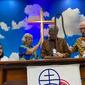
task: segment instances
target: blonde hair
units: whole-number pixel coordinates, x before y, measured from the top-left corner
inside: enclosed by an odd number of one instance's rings
[[[27,33],[23,35],[25,36],[22,37],[22,42],[25,42],[26,41],[26,37],[32,38],[33,40],[33,36],[31,34]]]

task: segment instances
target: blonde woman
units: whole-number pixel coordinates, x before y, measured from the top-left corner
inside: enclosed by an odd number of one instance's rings
[[[35,59],[36,56],[35,53],[41,43],[41,40],[39,41],[37,45],[33,47],[32,44],[33,40],[33,36],[31,34],[27,33],[23,35],[25,36],[22,37],[23,46],[22,44],[19,48],[19,53],[20,59],[28,60],[33,59]]]

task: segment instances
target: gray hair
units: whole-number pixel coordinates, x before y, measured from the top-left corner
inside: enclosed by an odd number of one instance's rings
[[[28,37],[33,39],[33,36],[29,33],[28,33],[24,34],[24,36],[22,38],[22,42],[25,42],[26,41],[25,38]]]

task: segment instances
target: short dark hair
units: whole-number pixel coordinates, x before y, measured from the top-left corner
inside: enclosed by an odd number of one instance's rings
[[[58,26],[52,26],[54,27],[50,27],[49,30],[49,34],[53,32],[58,33]]]

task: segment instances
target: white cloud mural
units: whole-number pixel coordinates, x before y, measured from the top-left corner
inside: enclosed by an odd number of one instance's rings
[[[19,60],[19,54],[15,52],[12,52],[11,55],[10,55],[8,60],[10,61],[14,61]]]
[[[7,31],[8,31],[10,27],[9,28],[5,22],[0,22],[0,26],[2,30]]]
[[[4,39],[5,38],[1,33],[0,35],[0,39]]]
[[[85,20],[85,16],[82,14],[80,14],[80,10],[77,8],[73,9],[69,8],[62,13],[64,20],[64,24],[65,30],[67,35],[71,36],[75,34],[80,34],[79,25],[80,21]],[[12,26],[13,31],[15,29],[19,29],[23,27],[25,28],[23,29],[29,30],[27,29],[31,29],[33,25],[28,24],[29,22],[27,21],[36,20],[40,20],[40,11],[42,8],[40,5],[36,4],[32,5],[27,5],[24,10],[25,14],[27,14],[27,17],[23,20],[17,23],[15,23],[17,22],[13,20],[11,24]],[[58,18],[57,19],[57,24],[59,28],[59,31],[58,36],[60,37],[64,37],[64,34],[62,29],[62,25],[61,16]],[[8,31],[10,27],[8,27],[6,23],[2,22],[0,22],[1,29],[5,30],[3,31]],[[48,12],[44,12],[44,14],[45,17],[50,15],[49,14]],[[46,29],[45,30],[46,32]]]
[[[80,32],[79,25],[82,20],[85,20],[85,16],[80,14],[80,12],[78,8],[74,9],[69,8],[62,13],[64,20],[64,24],[65,30],[67,35],[71,36],[75,34],[80,34]],[[59,32],[58,36],[60,37],[64,37],[63,31],[62,29],[62,25],[61,21],[62,23],[61,19],[61,15],[60,18],[57,18],[57,24],[59,28]]]

